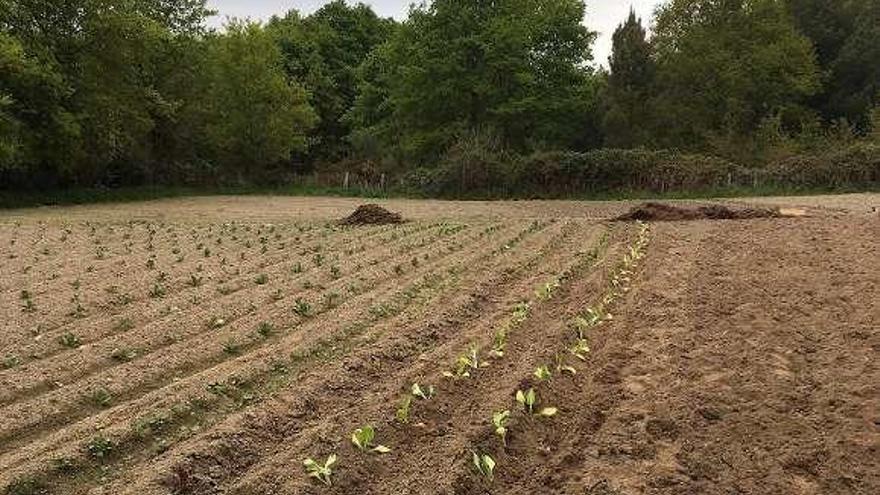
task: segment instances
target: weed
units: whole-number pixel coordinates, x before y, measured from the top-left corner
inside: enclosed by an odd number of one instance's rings
[[[331,278],[335,280],[340,278],[341,276],[341,271],[339,267],[335,265],[332,265],[330,269],[331,274]]]
[[[96,406],[104,408],[109,407],[112,402],[112,395],[105,389],[102,388],[95,391],[89,396],[89,400]]]
[[[59,343],[65,347],[72,348],[77,348],[81,346],[81,342],[79,338],[71,332],[67,332],[59,337]]]
[[[21,364],[21,359],[16,355],[12,354],[4,357],[0,363],[0,368],[5,369],[10,369],[15,367]]]
[[[332,486],[332,467],[337,461],[337,456],[334,454],[330,454],[322,465],[310,458],[304,459],[303,464],[309,476],[317,479],[324,484],[328,486]]]
[[[237,355],[241,353],[241,345],[234,340],[230,339],[223,344],[223,352],[229,355]]]
[[[259,274],[254,280],[257,285],[264,285],[269,282],[269,277],[264,272],[263,274]]]
[[[478,473],[488,480],[491,484],[494,476],[494,471],[496,464],[493,458],[487,454],[479,454],[476,452],[472,452],[472,462]]]
[[[274,328],[272,324],[268,322],[261,322],[258,327],[257,331],[260,336],[264,338],[268,338],[274,332]]]
[[[113,442],[105,437],[98,436],[88,442],[86,449],[89,455],[94,458],[100,460],[106,459],[112,452],[114,448]]]
[[[189,282],[189,285],[194,288],[198,287],[202,284],[203,280],[203,278],[195,275],[196,274],[191,274]]]
[[[294,305],[293,312],[301,317],[306,318],[310,317],[312,314],[312,309],[310,304],[306,301],[301,298],[297,298]]]
[[[303,268],[302,263],[298,262],[293,265],[292,265],[290,270],[292,274],[298,274],[303,272]]]
[[[112,350],[110,355],[113,360],[120,362],[126,362],[130,361],[135,358],[137,354],[135,350],[128,348],[116,348]]]
[[[159,284],[160,283],[155,283],[149,292],[149,296],[155,299],[164,297],[166,293],[166,290],[163,285]]]
[[[391,449],[383,445],[375,445],[374,447],[373,441],[375,437],[375,429],[371,426],[366,426],[356,429],[352,434],[351,439],[352,443],[359,449],[362,451],[368,451],[379,453],[387,453],[391,451]]]

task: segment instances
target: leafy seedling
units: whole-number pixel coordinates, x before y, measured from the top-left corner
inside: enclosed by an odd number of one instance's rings
[[[569,351],[573,355],[577,358],[582,361],[586,361],[586,355],[590,352],[590,348],[587,341],[584,339],[579,339]]]
[[[310,458],[304,459],[303,464],[309,476],[315,478],[327,486],[332,486],[332,467],[337,461],[337,456],[334,454],[330,454],[327,458],[323,465]]]
[[[306,301],[298,297],[295,301],[293,311],[298,315],[305,318],[311,316],[311,305]]]
[[[494,475],[494,471],[496,464],[493,458],[487,454],[479,454],[476,452],[472,452],[472,462],[478,473],[480,474],[490,482],[492,482]]]
[[[495,434],[501,438],[503,445],[507,445],[506,441],[507,429],[507,424],[509,420],[510,414],[510,410],[504,410],[506,411],[498,412],[493,414],[492,422],[494,429]]]
[[[565,364],[564,359],[564,355],[557,353],[555,356],[555,365],[557,373],[563,373],[567,372],[573,375],[577,373],[576,369],[573,367]]]
[[[528,391],[524,392],[521,390],[516,391],[516,399],[529,414],[535,414],[536,395],[534,389],[530,388]],[[557,408],[551,407],[544,407],[536,414],[545,417],[552,417],[558,412]]]
[[[413,383],[411,388],[411,392],[413,396],[418,397],[424,400],[428,400],[435,395],[435,390],[433,386],[429,385],[424,389],[417,383]]]
[[[352,443],[359,449],[362,451],[368,451],[379,453],[387,453],[391,451],[391,449],[383,445],[374,445],[373,441],[375,437],[375,429],[371,426],[366,426],[356,429],[352,434],[351,439]]]
[[[535,369],[533,374],[539,381],[548,380],[553,376],[547,365],[543,365]]]
[[[75,335],[69,332],[67,332],[59,337],[59,342],[64,346],[70,348],[76,348],[80,347],[81,343],[80,339]]]
[[[412,401],[412,395],[406,395],[401,401],[400,405],[396,411],[396,419],[401,423],[409,423],[409,417]]]

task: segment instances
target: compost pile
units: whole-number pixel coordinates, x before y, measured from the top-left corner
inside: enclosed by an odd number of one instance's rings
[[[775,218],[781,216],[778,210],[754,208],[733,209],[720,205],[701,206],[690,208],[680,207],[659,203],[648,202],[635,207],[627,213],[617,218],[616,221],[677,221],[700,220],[733,220],[763,218]]]
[[[405,222],[401,215],[387,210],[375,204],[360,205],[351,215],[339,221],[340,225],[374,225],[397,224]]]

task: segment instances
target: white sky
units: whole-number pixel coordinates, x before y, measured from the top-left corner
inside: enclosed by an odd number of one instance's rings
[[[599,37],[594,46],[594,61],[607,67],[607,60],[611,50],[611,36],[617,25],[623,21],[632,7],[648,26],[654,8],[663,0],[587,0],[587,15],[585,22],[590,29],[599,32]],[[264,20],[275,14],[283,14],[293,8],[305,14],[311,13],[325,3],[325,0],[209,0],[208,3],[211,8],[218,11],[219,15],[213,18],[210,23],[214,26],[220,26],[226,17],[250,18],[254,20]],[[360,0],[364,3],[371,5],[380,16],[393,17],[399,20],[405,19],[411,0]],[[350,4],[358,0],[348,0]]]

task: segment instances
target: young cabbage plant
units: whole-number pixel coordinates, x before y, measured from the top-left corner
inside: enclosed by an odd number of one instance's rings
[[[494,427],[494,433],[500,437],[504,446],[506,446],[507,424],[509,419],[510,413],[509,409],[504,411],[498,412],[493,414],[492,422]]]
[[[547,417],[551,417],[557,414],[558,409],[553,407],[544,407],[536,413],[534,411],[537,398],[534,389],[530,388],[528,391],[524,392],[522,390],[518,390],[516,394],[516,399],[529,414]]]
[[[582,361],[586,361],[586,355],[590,352],[590,348],[587,341],[584,339],[579,339],[569,351],[573,355],[577,358]]]
[[[507,340],[507,326],[500,328],[496,331],[493,342],[493,346],[489,353],[490,356],[493,357],[500,358],[504,356],[504,350],[506,346]]]
[[[396,419],[401,423],[409,423],[409,415],[412,402],[412,395],[406,395],[402,400],[396,412]]]
[[[417,383],[413,383],[411,390],[412,395],[419,398],[423,400],[428,400],[435,395],[435,388],[431,385],[426,386],[428,387],[423,388]]]
[[[309,476],[315,478],[328,486],[332,486],[332,467],[337,461],[337,456],[334,454],[330,454],[323,465],[310,458],[304,459],[303,464]]]
[[[366,426],[356,429],[352,434],[351,439],[353,444],[359,449],[363,451],[368,451],[379,453],[387,453],[391,451],[391,449],[383,445],[374,445],[373,441],[375,437],[375,429],[371,426]]]
[[[549,380],[552,376],[550,369],[546,365],[542,365],[534,370],[534,375],[537,379],[541,381],[545,380]]]
[[[476,452],[472,452],[472,462],[478,473],[480,474],[490,482],[492,482],[494,475],[494,471],[496,464],[493,458],[487,454],[480,454]]]
[[[578,374],[575,368],[569,365],[566,365],[564,359],[564,355],[559,353],[555,354],[555,365],[557,373],[563,373],[567,372],[573,375]]]

